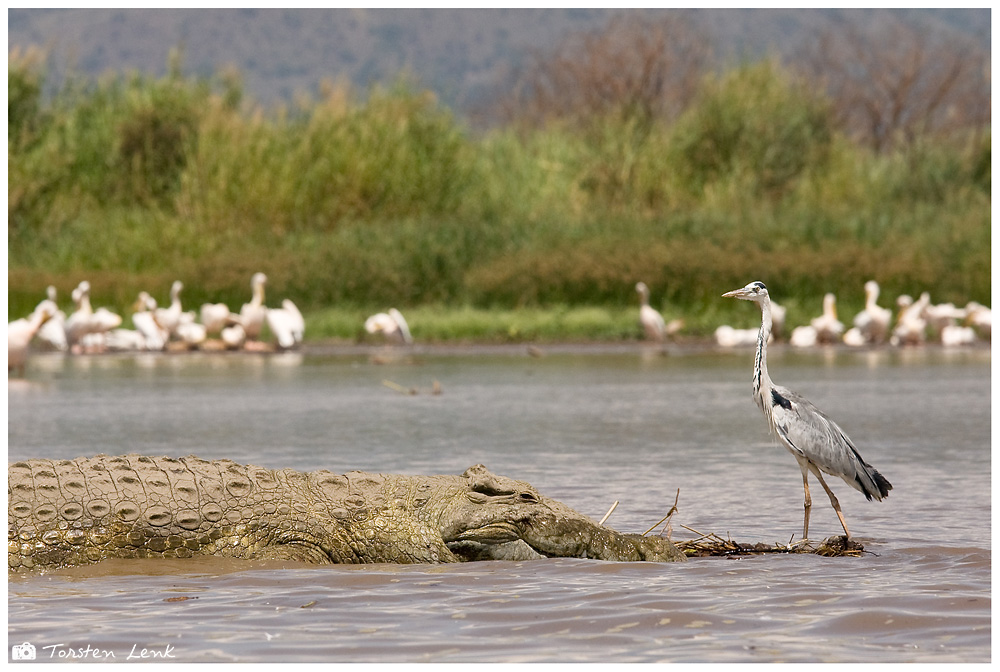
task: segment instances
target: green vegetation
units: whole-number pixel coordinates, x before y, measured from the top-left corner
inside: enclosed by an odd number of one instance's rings
[[[718,296],[755,278],[766,281],[795,324],[819,313],[822,293],[835,291],[844,317],[861,308],[863,281],[875,277],[883,287],[883,306],[899,294],[930,291],[935,301],[990,303],[990,138],[916,142],[895,153],[877,154],[854,144],[836,130],[825,101],[769,62],[743,66],[705,81],[693,105],[674,123],[638,122],[622,114],[592,122],[584,132],[554,123],[540,130],[499,129],[476,136],[428,94],[403,82],[362,95],[331,85],[319,100],[302,100],[290,108],[262,110],[243,100],[238,76],[186,79],[177,67],[160,80],[137,75],[87,84],[73,81],[50,100],[42,98],[44,68],[30,53],[9,55],[8,319],[26,315],[53,283],[63,304],[80,279],[91,281],[93,302],[126,313],[142,288],[164,301],[171,281],[183,280],[186,307],[222,300],[236,310],[249,298],[251,273],[267,273],[269,304],[291,297],[307,316],[307,338],[356,338],[365,315],[394,305],[404,311],[418,340],[619,339],[637,337],[635,281],[644,279],[666,318],[684,317],[690,334],[706,334],[723,321],[749,326],[757,318]]]

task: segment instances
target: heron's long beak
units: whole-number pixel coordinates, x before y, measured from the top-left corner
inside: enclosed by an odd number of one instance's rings
[[[739,298],[744,290],[742,288],[734,290],[725,293],[720,296],[730,298],[736,297],[734,298]]]

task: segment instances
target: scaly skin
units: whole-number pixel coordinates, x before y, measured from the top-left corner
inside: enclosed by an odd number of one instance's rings
[[[341,476],[327,471],[274,470],[222,460],[208,461],[191,456],[178,458],[131,455],[113,457],[102,455],[69,461],[33,460],[9,464],[9,572],[18,572],[88,564],[111,558],[185,557],[211,555],[250,559],[285,559],[317,563],[426,563],[492,559],[522,559],[546,556],[579,557],[621,561],[684,561],[684,556],[665,538],[620,534],[539,493],[527,483],[492,474],[480,464],[459,475],[408,476],[350,472]]]

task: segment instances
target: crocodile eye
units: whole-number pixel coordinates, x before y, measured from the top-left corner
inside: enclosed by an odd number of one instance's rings
[[[521,492],[518,496],[519,500],[523,502],[534,503],[538,503],[538,498],[533,494],[529,492]]]

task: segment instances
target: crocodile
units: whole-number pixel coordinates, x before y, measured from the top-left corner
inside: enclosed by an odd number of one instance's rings
[[[414,476],[353,472],[275,470],[223,460],[104,454],[70,460],[33,459],[9,464],[9,573],[91,564],[113,558],[180,558],[209,555],[246,559],[302,561],[317,564],[344,563],[440,563],[479,560],[518,560],[547,557],[576,557],[615,561],[678,561],[686,558],[666,537],[619,533],[538,492],[531,484],[497,475],[478,463],[459,475]]]

